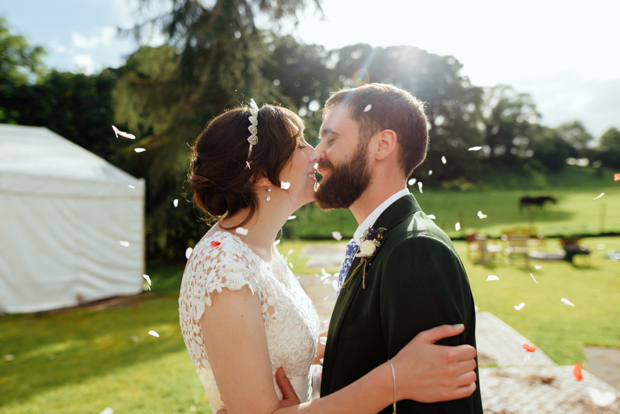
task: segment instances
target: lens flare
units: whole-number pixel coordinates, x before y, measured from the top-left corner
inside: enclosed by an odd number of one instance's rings
[[[370,78],[370,74],[369,74],[368,70],[364,69],[365,68],[361,68],[357,70],[353,73],[352,79],[354,84],[358,87],[362,86],[369,82]]]

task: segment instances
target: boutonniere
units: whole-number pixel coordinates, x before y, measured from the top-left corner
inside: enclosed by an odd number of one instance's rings
[[[375,253],[384,238],[384,233],[387,229],[382,227],[380,229],[374,229],[370,228],[364,231],[361,240],[361,245],[358,252],[354,257],[360,257],[361,259],[360,263],[352,273],[348,280],[343,283],[342,287],[344,287],[353,277],[359,269],[361,267],[363,267],[363,289],[365,289],[365,277],[368,261]]]

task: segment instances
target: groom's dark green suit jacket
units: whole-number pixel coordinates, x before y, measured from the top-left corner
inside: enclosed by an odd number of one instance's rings
[[[412,194],[398,200],[386,209],[372,228],[386,227],[385,237],[369,261],[363,290],[361,268],[340,292],[330,322],[322,375],[321,396],[326,396],[347,386],[397,354],[409,341],[422,331],[444,324],[465,324],[465,331],[457,336],[441,340],[437,344],[448,345],[470,344],[475,347],[475,316],[474,303],[467,276],[461,261],[448,236],[423,213]],[[419,413],[483,414],[479,383],[477,388],[474,394],[467,398],[439,403],[421,403],[410,400],[400,401],[397,406],[398,414]],[[362,259],[356,257],[351,266],[347,278],[351,275]],[[392,407],[388,406],[381,413],[392,413]]]

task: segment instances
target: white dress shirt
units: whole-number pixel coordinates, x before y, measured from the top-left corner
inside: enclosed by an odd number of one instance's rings
[[[391,196],[380,205],[361,223],[357,229],[354,234],[354,240],[359,247],[362,244],[361,239],[363,232],[374,225],[376,221],[385,210],[395,202],[401,198],[410,194],[409,190],[406,188],[399,191]]]

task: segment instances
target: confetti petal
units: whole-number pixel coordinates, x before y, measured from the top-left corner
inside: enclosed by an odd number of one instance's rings
[[[576,363],[573,370],[573,374],[577,380],[578,381],[583,381],[582,366],[580,363]]]
[[[173,205],[175,208],[178,207],[178,199],[174,199],[173,201]]]
[[[455,230],[458,231],[459,231],[461,227],[460,222],[457,222],[455,225]]]
[[[322,345],[325,345],[327,341],[327,337],[321,337],[320,336],[319,341]]]
[[[107,407],[102,411],[101,410],[100,414],[114,414],[114,410],[112,408],[108,407]]]
[[[478,211],[477,216],[480,218],[478,219],[482,219],[487,218],[487,215],[482,213],[481,211]]]
[[[602,197],[602,195],[603,197],[605,193],[601,193],[601,194],[593,199],[594,200],[596,200]]]
[[[186,259],[189,259],[193,251],[194,250],[190,247],[189,246],[186,250],[185,255]]]
[[[136,148],[133,150],[137,153],[141,153],[146,151],[146,149],[144,148]]]
[[[534,266],[536,270],[538,270],[542,269],[542,266],[538,265],[536,265]]]
[[[431,219],[436,219],[436,216],[434,214],[430,214],[426,216]]]
[[[274,245],[276,245],[280,244],[281,240],[276,240],[274,243]]]
[[[132,185],[129,185],[128,183],[128,188],[133,189],[137,188],[136,187]]]
[[[249,162],[247,160],[246,163],[246,168],[247,168],[251,170],[251,167]]]
[[[329,297],[330,296],[326,296],[323,300],[324,301],[326,301]]]
[[[235,229],[235,231],[237,234],[246,235],[248,234],[248,229],[242,228],[243,227],[239,227]]]
[[[149,275],[144,274],[143,277],[147,282],[150,287],[151,285],[151,280],[149,276]]]
[[[150,336],[151,335],[155,337],[159,337],[159,335],[156,331],[152,330],[148,332]]]
[[[447,163],[447,160],[445,156],[442,156],[441,160],[444,165]]]
[[[293,269],[293,267],[294,267],[292,263],[289,262],[288,264],[291,269]]]
[[[282,181],[281,184],[281,189],[285,189],[285,190],[290,188],[290,182],[286,182]]]
[[[372,106],[371,104],[368,104],[365,108],[363,112],[367,112],[371,110]]]
[[[495,275],[489,275],[486,280],[489,281],[496,281],[500,279]]]
[[[429,169],[428,176],[430,176],[434,173],[432,172],[434,171],[430,170]]]
[[[538,283],[534,277],[532,273],[530,273],[530,275],[535,283],[538,284]]]
[[[526,305],[524,303],[520,303],[519,305],[514,306],[515,310],[519,311],[520,310]]]
[[[332,233],[333,238],[337,240],[338,241],[340,241],[342,238],[343,237],[340,232],[335,231],[333,232]]]
[[[531,353],[535,352],[537,349],[537,347],[535,346],[531,346],[527,344],[523,344],[523,348],[527,351],[525,352]]]
[[[417,179],[413,178],[409,180],[408,179],[408,184],[409,186],[413,186],[416,183]]]
[[[588,388],[588,392],[594,404],[601,407],[607,407],[612,405],[616,400],[616,395],[612,392],[606,392],[593,388]]]
[[[126,132],[120,130],[113,125],[112,124],[112,128],[116,136],[117,139],[119,135],[126,138],[131,139],[135,139],[135,136]]]
[[[287,256],[288,257],[295,251],[292,249],[288,251]]]
[[[615,175],[614,173],[614,181],[620,181],[620,173],[616,173]]]
[[[216,241],[211,241],[210,243],[212,247],[216,247],[222,244],[220,243],[222,242]]]
[[[127,241],[119,241],[120,244],[124,247],[129,247],[130,243]]]
[[[561,298],[561,301],[567,305],[575,307],[574,306],[574,304],[569,301],[569,300],[565,298]]]
[[[423,189],[423,184],[422,182],[418,182],[418,186],[420,193],[423,193],[422,187]]]
[[[467,150],[470,151],[478,151],[483,148],[480,146],[473,146],[475,147],[471,147]]]
[[[293,220],[297,217],[294,215],[293,215],[287,218],[289,219],[286,220]]]

